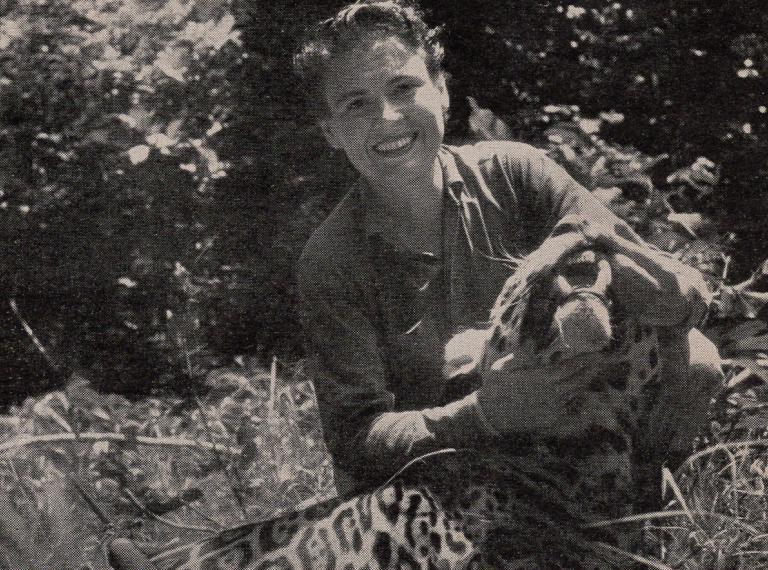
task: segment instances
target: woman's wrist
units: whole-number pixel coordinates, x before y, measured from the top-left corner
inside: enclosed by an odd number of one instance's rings
[[[478,392],[475,391],[461,399],[439,407],[427,409],[422,412],[425,419],[425,425],[435,436],[437,443],[442,447],[473,447],[481,443],[485,443],[489,438],[494,438],[500,435],[484,413],[478,401]]]

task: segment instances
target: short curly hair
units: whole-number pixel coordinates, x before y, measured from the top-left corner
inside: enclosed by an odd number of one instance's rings
[[[311,111],[318,119],[328,114],[325,96],[325,79],[328,64],[334,56],[345,53],[360,45],[369,35],[384,35],[397,37],[405,44],[423,52],[428,71],[434,79],[442,73],[444,50],[438,38],[441,27],[431,28],[426,24],[422,10],[411,0],[360,0],[343,8],[332,17],[320,22],[308,30],[294,59],[294,67],[306,90],[307,101]]]

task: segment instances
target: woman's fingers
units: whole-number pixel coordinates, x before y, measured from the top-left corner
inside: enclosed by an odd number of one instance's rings
[[[680,295],[679,274],[687,269],[684,264],[667,253],[654,249],[642,242],[637,242],[606,230],[600,233],[595,239],[595,243],[603,246],[610,252],[609,260],[614,271],[614,290],[619,295],[645,296],[650,292],[667,295]],[[624,226],[618,224],[617,229]],[[637,286],[638,291],[632,291]]]
[[[609,252],[626,256],[648,272],[658,278],[657,273],[669,273],[673,275],[676,267],[680,265],[679,261],[666,253],[651,247],[640,238],[627,224],[619,222],[611,226],[599,222],[595,224],[588,224],[584,234],[598,246],[602,246]]]
[[[583,226],[582,230],[586,239],[595,243],[609,246],[609,249],[622,248],[629,244],[639,245],[644,243],[641,237],[627,224],[620,220],[610,223],[611,220],[605,221],[600,221],[589,221]]]
[[[595,355],[581,355],[560,364],[531,368],[518,368],[504,369],[501,365],[483,374],[483,384],[478,393],[478,399],[486,417],[491,425],[501,433],[524,431],[546,433],[557,428],[564,414],[587,388],[586,384],[589,380],[589,374],[585,374],[585,369],[594,363]],[[510,364],[514,359],[509,359],[504,362]]]
[[[483,374],[483,385],[500,385],[512,392],[523,390],[545,391],[550,389],[556,384],[577,378],[582,371],[594,363],[596,356],[592,354],[581,354],[555,364],[533,367],[523,367],[517,366],[514,358],[510,356],[503,357],[495,362],[490,369]]]

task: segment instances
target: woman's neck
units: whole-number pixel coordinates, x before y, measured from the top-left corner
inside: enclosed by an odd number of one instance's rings
[[[439,254],[442,228],[443,180],[442,169],[436,159],[434,169],[429,178],[419,180],[409,179],[396,180],[392,179],[382,183],[374,184],[369,182],[370,193],[366,196],[366,206],[371,220],[387,239],[402,248],[417,252],[428,251]]]

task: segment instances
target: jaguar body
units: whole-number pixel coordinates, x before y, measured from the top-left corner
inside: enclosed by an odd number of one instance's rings
[[[147,557],[126,540],[114,540],[111,546],[112,565],[119,570],[153,569],[162,570],[256,569],[397,570],[405,568],[429,570],[458,570],[474,568],[566,569],[627,567],[627,559],[616,560],[617,549],[631,549],[637,542],[637,533],[625,532],[626,525],[595,525],[630,513],[637,502],[645,473],[659,470],[658,459],[649,457],[643,439],[667,380],[662,375],[658,330],[626,313],[611,289],[611,268],[605,253],[585,247],[583,239],[551,238],[545,247],[521,261],[501,292],[485,329],[469,330],[454,338],[445,349],[447,375],[474,374],[480,382],[488,371],[566,364],[578,358],[580,363],[568,378],[552,379],[576,385],[557,413],[560,420],[550,429],[489,441],[486,446],[431,456],[403,470],[394,480],[358,496],[340,498],[274,520],[243,525],[200,541]],[[700,380],[715,385],[717,377]]]

